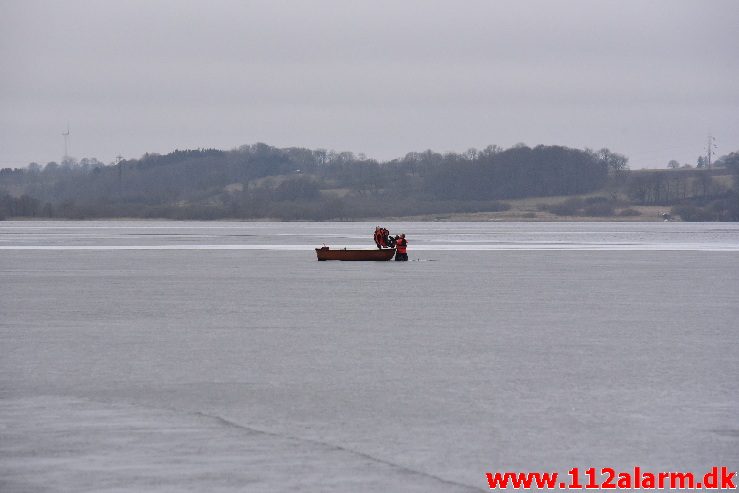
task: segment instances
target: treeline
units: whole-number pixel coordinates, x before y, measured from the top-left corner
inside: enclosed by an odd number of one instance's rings
[[[538,209],[558,216],[573,217],[621,217],[640,216],[641,212],[633,206],[645,205],[652,206],[664,206],[661,216],[679,218],[685,221],[739,221],[739,167],[726,166],[731,173],[727,175],[727,169],[712,169],[696,170],[684,169],[639,171],[627,173],[618,180],[610,180],[609,186],[600,192],[606,195],[577,196],[555,203],[538,204]]]
[[[0,192],[0,220],[5,219],[6,216],[13,217],[53,217],[52,208],[51,204],[47,203],[42,206],[41,201],[27,195],[22,195],[18,197],[12,196],[6,192]]]
[[[25,169],[0,169],[0,190],[6,197],[0,206],[1,215],[82,218],[117,217],[155,217],[185,219],[254,218],[322,220],[504,210],[508,206],[501,200],[538,196],[583,194],[603,188],[610,176],[627,170],[627,158],[604,149],[596,152],[557,146],[528,147],[521,144],[505,150],[496,146],[459,153],[442,154],[430,151],[408,154],[401,159],[381,162],[348,152],[290,148],[280,149],[260,143],[227,151],[208,149],[177,151],[164,155],[148,154],[138,159],[106,165],[94,159],[68,160],[43,166],[33,163]],[[21,197],[34,201],[35,207],[8,205]]]
[[[428,169],[422,174],[428,191],[441,198],[486,198],[505,199],[583,194],[603,188],[610,172],[619,172],[626,169],[627,158],[604,149],[597,153],[557,146],[540,146],[533,148],[518,146],[504,151],[491,147],[482,152],[459,156],[457,161],[446,162]]]
[[[674,169],[667,171],[643,171],[630,173],[626,181],[624,191],[633,204],[671,206],[671,213],[685,221],[739,221],[739,153],[734,152],[721,158],[714,169]],[[732,177],[729,181],[722,179],[727,177],[724,170],[728,170]]]
[[[717,179],[715,175],[720,174],[721,170],[680,169],[666,171],[662,170],[634,172],[629,174],[626,184],[625,192],[633,203],[641,205],[669,205],[692,199],[698,199],[703,200],[718,196],[732,188]]]
[[[31,164],[26,168],[0,170],[0,217],[39,217],[82,218],[126,217],[189,219],[240,218],[244,219],[327,220],[507,210],[506,200],[529,197],[576,196],[560,203],[539,208],[561,216],[621,216],[638,215],[631,205],[655,205],[672,207],[672,212],[685,220],[739,220],[739,152],[722,157],[717,164],[724,170],[680,169],[629,172],[626,157],[605,149],[596,152],[557,146],[515,146],[505,150],[493,145],[481,150],[442,154],[429,151],[408,154],[402,158],[382,163],[359,154],[297,148],[278,149],[261,143],[227,151],[208,149],[177,151],[165,155],[147,154],[141,158],[107,165],[94,159],[66,160],[61,163]],[[734,182],[727,180],[726,169],[734,172]],[[593,191],[606,194],[593,197]]]

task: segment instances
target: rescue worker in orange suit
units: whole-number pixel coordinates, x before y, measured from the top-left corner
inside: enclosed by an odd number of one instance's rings
[[[407,241],[405,238],[405,234],[401,234],[396,242],[396,250],[395,261],[408,261],[407,248]]]

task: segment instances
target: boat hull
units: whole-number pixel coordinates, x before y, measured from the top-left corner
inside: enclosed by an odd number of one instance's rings
[[[387,261],[393,258],[396,249],[355,250],[350,250],[344,249],[336,250],[332,250],[326,247],[321,248],[316,248],[317,259],[320,261],[332,260],[347,261]]]

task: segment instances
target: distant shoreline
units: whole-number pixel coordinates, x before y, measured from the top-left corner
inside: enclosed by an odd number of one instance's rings
[[[559,197],[515,200],[508,202],[511,206],[509,210],[494,212],[442,213],[405,216],[394,216],[324,220],[286,220],[274,218],[243,219],[239,218],[195,219],[151,218],[129,217],[94,218],[84,219],[27,217],[8,217],[2,222],[23,221],[57,221],[61,222],[78,221],[131,221],[142,222],[167,221],[186,222],[190,221],[205,222],[244,222],[248,223],[271,222],[313,222],[317,223],[344,222],[408,221],[415,222],[610,222],[664,222],[662,213],[669,213],[669,208],[662,206],[630,206],[640,213],[634,216],[560,216],[544,210],[538,210],[539,204],[562,199]],[[680,217],[673,217],[671,221],[680,222]]]
[[[237,222],[244,223],[333,223],[340,222],[344,223],[405,222],[489,222],[512,223],[529,222],[550,223],[573,222],[612,223],[631,223],[666,222],[659,216],[649,217],[597,217],[577,216],[532,217],[503,216],[499,213],[482,213],[465,213],[442,215],[436,215],[432,217],[422,216],[396,216],[380,218],[363,218],[324,220],[287,220],[266,218],[256,219],[223,218],[215,219],[192,219],[117,217],[111,218],[96,218],[82,219],[60,218],[27,218],[21,217],[7,218],[0,223],[29,222],[139,222],[143,223],[160,222],[192,222],[215,223]],[[669,222],[683,222],[678,218],[674,218]]]

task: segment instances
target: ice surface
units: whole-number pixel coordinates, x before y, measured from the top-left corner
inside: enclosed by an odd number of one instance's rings
[[[39,222],[5,222],[0,229],[0,250],[275,250],[308,251],[325,243],[333,247],[374,247],[369,231],[375,228],[369,223],[341,223],[340,229],[329,223],[282,223],[184,223],[127,221],[105,222]],[[577,250],[582,251],[739,251],[739,228],[731,224],[699,223],[555,223],[397,223],[394,232],[413,230],[412,247],[415,251]]]
[[[739,458],[739,363],[735,350],[739,315],[739,227],[720,224],[388,224],[391,230],[408,234],[411,258],[435,262],[317,263],[313,246],[370,245],[374,224],[105,222],[63,223],[0,223],[0,288],[0,491],[445,491],[486,490],[484,472],[502,469],[568,469],[575,466],[701,470],[713,465],[736,465]],[[584,250],[539,250],[537,245],[592,245]],[[59,247],[51,250],[23,250],[19,247]],[[443,250],[454,241],[460,250]]]
[[[257,492],[318,490],[328,492],[367,491],[391,491],[402,483],[404,491],[421,492],[441,488],[446,491],[461,492],[476,490],[337,446],[253,429],[200,413],[186,414],[166,410],[64,397],[36,397],[0,400],[3,426],[0,430],[0,489],[5,492],[26,491],[82,492],[87,491],[190,491],[194,492],[249,491]]]

